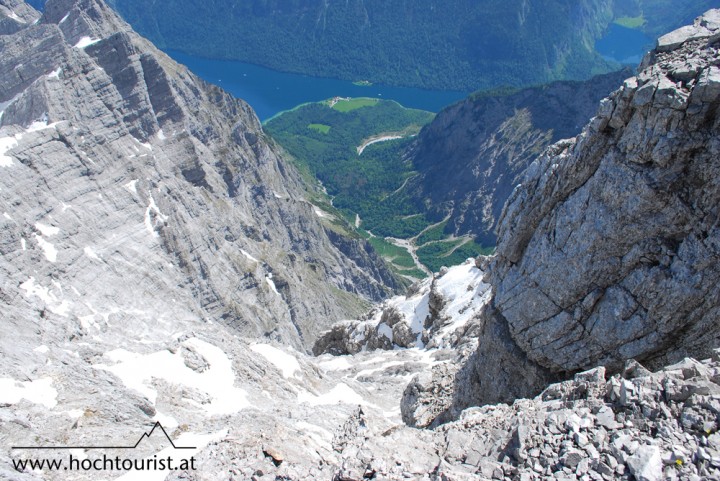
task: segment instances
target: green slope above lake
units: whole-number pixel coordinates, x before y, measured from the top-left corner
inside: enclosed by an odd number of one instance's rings
[[[368,238],[377,251],[401,274],[416,278],[423,277],[427,269],[436,271],[443,265],[452,265],[485,251],[468,236],[453,238],[443,233],[444,223],[429,221],[423,203],[412,199],[407,190],[408,180],[417,175],[412,163],[403,158],[406,148],[423,126],[434,118],[434,114],[419,110],[407,109],[394,102],[368,98],[341,99],[335,98],[324,102],[307,104],[281,114],[266,122],[265,129],[292,157],[310,179],[321,182],[329,198],[319,207],[333,216],[343,218],[346,229]]]

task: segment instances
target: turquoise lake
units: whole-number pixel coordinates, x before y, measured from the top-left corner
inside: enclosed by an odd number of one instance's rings
[[[624,64],[629,64],[635,66],[639,64],[645,54],[654,47],[655,41],[647,36],[642,32],[638,30],[625,27],[615,24],[611,24],[604,37],[597,41],[595,45],[596,51],[606,58]]]
[[[184,64],[194,73],[205,80],[221,87],[234,96],[243,99],[253,107],[261,121],[265,121],[279,112],[293,108],[302,103],[320,101],[337,96],[344,97],[371,97],[396,101],[406,107],[436,112],[446,106],[466,97],[470,93],[447,91],[435,91],[413,88],[393,87],[380,85],[358,86],[348,81],[280,72],[258,66],[237,61],[215,60],[198,57],[175,51],[169,50],[165,52],[178,62]]]

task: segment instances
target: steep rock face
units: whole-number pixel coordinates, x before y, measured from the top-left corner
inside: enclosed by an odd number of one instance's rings
[[[712,10],[689,26],[660,38],[657,49],[646,57],[637,76],[629,79],[600,106],[598,114],[577,138],[557,143],[529,167],[521,185],[513,192],[500,220],[498,249],[488,275],[493,290],[492,321],[506,326],[513,344],[506,349],[484,350],[482,344],[474,360],[475,372],[485,367],[486,374],[477,401],[499,384],[486,369],[500,353],[517,349],[538,367],[551,373],[570,372],[600,364],[617,370],[625,359],[638,358],[652,367],[689,355],[702,356],[720,343],[720,263],[720,232],[718,228],[718,207],[720,199],[720,117],[716,114],[720,101],[719,41],[720,37],[720,11]],[[518,377],[516,384],[531,386]]]
[[[405,296],[396,296],[375,307],[360,319],[339,322],[318,338],[313,347],[313,354],[318,355],[327,354],[340,355],[355,354],[362,351],[380,349],[390,350],[400,348],[456,348],[470,340],[475,341],[478,327],[473,321],[489,299],[489,286],[482,281],[483,272],[476,264],[475,259],[468,259],[464,264],[444,269],[439,273],[413,285]],[[477,343],[472,342],[473,349]]]
[[[193,76],[136,34],[101,1],[49,1],[42,19],[33,25],[30,15],[17,33],[0,36],[0,140],[0,181],[2,302],[16,324],[39,313],[75,319],[117,312],[152,317],[159,311],[171,318],[217,318],[247,335],[268,335],[303,348],[332,320],[357,313],[368,299],[384,298],[394,278],[380,266],[370,276],[357,265],[380,263],[370,253],[358,248],[349,259],[330,240],[304,196],[300,177],[280,159],[266,141],[257,118],[247,105]],[[24,10],[14,6],[18,19]]]
[[[0,3],[0,35],[5,35],[14,33],[20,30],[29,24],[32,24],[40,18],[40,14],[21,0],[2,0]]]
[[[410,182],[408,190],[413,198],[426,205],[438,222],[449,215],[449,221],[446,231],[459,235],[470,233],[475,235],[478,242],[487,246],[495,246],[495,230],[502,208],[527,167],[553,142],[576,135],[595,112],[599,101],[608,95],[625,78],[631,74],[629,70],[619,72],[596,77],[584,82],[557,82],[544,86],[504,94],[492,93],[475,95],[440,112],[432,123],[424,128],[406,155],[421,174]]]

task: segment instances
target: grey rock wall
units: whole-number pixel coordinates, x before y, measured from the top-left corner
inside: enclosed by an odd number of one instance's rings
[[[720,101],[720,11],[713,9],[690,26],[661,38],[657,49],[645,58],[637,76],[627,79],[622,87],[601,103],[597,115],[578,137],[555,144],[527,169],[527,173],[506,204],[499,224],[497,253],[489,271],[496,322],[505,323],[513,343],[539,369],[560,375],[602,364],[616,371],[627,358],[637,358],[653,368],[688,356],[705,357],[720,341],[720,233],[718,229],[720,193],[720,118],[717,111]],[[512,373],[476,390],[476,402],[496,397],[493,387],[525,385],[530,394],[533,384]],[[491,366],[501,351],[479,349],[474,362],[477,368]]]
[[[153,316],[157,309],[172,316],[220,320],[245,335],[274,337],[304,350],[331,321],[356,315],[372,300],[384,299],[397,284],[384,265],[361,245],[348,250],[336,238],[331,240],[306,199],[300,177],[272,148],[249,105],[202,81],[133,32],[109,7],[96,0],[51,0],[43,16],[9,5],[28,19],[14,34],[0,35],[0,137],[3,143],[0,189],[3,255],[0,259],[4,309],[30,309],[16,320],[59,306],[66,317],[76,319],[96,312],[133,311],[139,316]],[[53,301],[18,287],[32,277],[41,289],[63,286]]]
[[[515,91],[476,94],[441,111],[433,121],[421,131],[417,139],[406,154],[420,174],[408,182],[408,194],[418,202],[426,206],[437,221],[449,217],[446,231],[456,235],[471,234],[484,246],[494,246],[496,242],[495,229],[504,205],[526,169],[549,145],[561,139],[577,135],[596,109],[598,102],[612,92],[623,79],[632,74],[628,70],[595,77],[583,82],[555,82],[548,85]]]
[[[39,19],[40,14],[21,0],[2,0],[0,3],[0,35],[8,35],[16,32]]]

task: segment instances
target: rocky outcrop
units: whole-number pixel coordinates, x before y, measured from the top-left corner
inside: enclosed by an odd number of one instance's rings
[[[0,35],[8,35],[16,32],[38,20],[41,16],[38,12],[21,0],[2,0],[0,3]]]
[[[468,259],[464,264],[444,269],[438,274],[412,285],[405,296],[397,296],[374,308],[360,319],[338,322],[320,336],[313,346],[313,354],[318,355],[326,353],[336,355],[355,354],[365,350],[405,348],[457,348],[470,349],[475,347],[479,329],[475,318],[489,299],[489,286],[482,281],[483,272],[476,264],[475,259]]]
[[[17,33],[0,35],[0,167],[1,279],[3,311],[12,313],[16,323],[43,311],[69,319],[123,312],[142,318],[162,312],[170,317],[216,319],[247,335],[273,337],[305,349],[333,319],[355,316],[372,300],[380,300],[392,292],[393,278],[380,261],[373,270],[364,268],[374,260],[362,244],[355,246],[352,260],[337,248],[338,241],[330,239],[305,198],[301,178],[269,145],[256,117],[247,104],[202,81],[141,38],[104,3],[92,0],[49,0],[42,17],[24,4],[7,1],[0,8],[15,12],[0,28],[12,19],[18,26]]]
[[[550,385],[534,398],[518,400],[513,403],[474,408],[464,411],[459,419],[428,431],[401,426],[389,427],[368,408],[364,406],[346,414],[346,421],[327,434],[323,449],[314,448],[314,459],[299,457],[300,433],[290,430],[277,449],[290,454],[280,466],[273,466],[263,454],[257,438],[234,428],[231,438],[208,448],[197,461],[207,468],[199,479],[219,479],[208,473],[229,469],[241,477],[263,479],[389,479],[448,480],[515,479],[532,481],[546,479],[585,480],[673,480],[716,479],[720,474],[720,438],[718,421],[720,413],[720,364],[715,360],[696,361],[688,358],[652,375],[636,362],[627,363],[622,373],[606,379],[606,371],[602,368],[580,373],[570,380]],[[266,436],[263,442],[278,442],[276,437]],[[283,433],[283,428],[278,425],[270,432]]]
[[[496,242],[495,229],[503,207],[527,167],[553,142],[576,135],[596,111],[598,102],[612,92],[624,79],[632,74],[630,70],[595,77],[585,82],[556,82],[548,85],[516,91],[476,94],[441,111],[431,123],[423,129],[406,154],[420,174],[407,184],[408,195],[427,206],[431,216],[438,222],[448,217],[446,232],[457,235],[472,234],[483,245],[494,246]]]
[[[601,103],[598,114],[578,137],[555,144],[527,169],[527,173],[508,201],[499,224],[497,253],[486,276],[494,294],[486,315],[485,333],[504,332],[506,341],[495,347],[486,340],[465,370],[477,373],[462,379],[478,381],[467,404],[500,401],[504,391],[508,398],[537,392],[538,385],[552,375],[564,375],[601,364],[616,372],[628,358],[636,358],[653,368],[691,355],[704,356],[720,343],[720,280],[718,215],[720,163],[720,117],[716,114],[720,99],[720,87],[717,64],[720,33],[720,11],[713,10],[696,21],[695,25],[661,38],[660,47],[646,57],[637,76],[626,80],[622,87]],[[511,362],[512,353],[534,366],[537,377],[523,372],[505,372],[500,361]]]
[[[703,304],[693,306],[695,292],[672,282],[694,276],[707,301],[713,303],[717,234],[700,232],[716,210],[717,125],[716,38],[697,38],[649,60],[643,73],[613,96],[581,137],[553,148],[565,157],[543,157],[527,175],[537,187],[522,186],[506,212],[504,229],[513,231],[516,241],[504,238],[499,258],[471,260],[414,286],[405,298],[394,298],[363,320],[385,345],[375,350],[358,340],[355,356],[305,356],[297,332],[312,333],[301,313],[335,316],[334,300],[352,298],[327,286],[363,286],[350,280],[358,268],[334,249],[300,191],[295,174],[273,153],[249,108],[192,76],[119,24],[100,22],[112,13],[95,0],[51,0],[45,17],[15,34],[1,36],[0,79],[3,115],[0,121],[0,405],[0,477],[10,479],[97,480],[95,470],[32,470],[15,462],[35,457],[32,451],[10,446],[123,445],[143,439],[133,455],[139,460],[166,457],[168,440],[143,437],[160,421],[177,444],[190,447],[198,468],[162,473],[175,480],[280,479],[449,479],[694,480],[720,477],[720,353],[700,362],[688,358],[653,374],[636,361],[607,363],[616,375],[601,367],[577,374],[541,362],[544,336],[559,332],[546,327],[529,350],[511,313],[521,304],[544,308],[531,288],[508,303],[497,303],[504,281],[533,260],[547,272],[559,259],[577,264],[576,277],[543,288],[554,295],[564,295],[567,284],[591,271],[580,260],[537,247],[551,219],[559,236],[562,220],[585,219],[582,213],[555,213],[586,187],[597,195],[597,174],[609,188],[607,196],[592,200],[602,206],[620,199],[644,214],[642,228],[653,240],[661,221],[679,247],[665,258],[633,246],[627,264],[638,298],[660,279],[669,279],[649,316],[658,314],[658,336],[676,295],[684,295],[691,309],[680,336],[640,356],[652,366],[688,351],[708,351],[700,341],[715,343],[717,324],[701,324]],[[601,228],[608,219],[618,222],[630,243],[638,231],[632,209],[610,217],[594,216],[596,227],[613,242],[626,241]],[[680,204],[693,224],[645,210],[650,198],[662,203],[655,212],[674,213]],[[595,234],[584,246],[591,257],[603,252]],[[619,181],[631,182],[635,198],[622,198]],[[116,458],[117,450],[98,448],[89,456]],[[646,152],[644,164],[624,162],[635,151]],[[297,345],[297,349],[266,340],[266,333]],[[569,255],[577,238],[570,235],[560,251]],[[678,75],[680,85],[664,88],[666,75]],[[699,25],[715,33],[713,12]],[[578,236],[594,233],[584,222],[577,222]],[[511,403],[461,408],[492,399]],[[258,333],[263,339],[243,340],[237,332]],[[531,399],[514,399],[535,388],[539,395]],[[482,281],[489,261],[491,286]],[[636,251],[650,262],[632,263]],[[620,321],[598,317],[601,327]],[[414,344],[438,349],[399,349]],[[123,472],[132,480],[147,472]],[[588,152],[605,152],[596,163]],[[546,386],[557,377],[571,380]],[[360,244],[351,248],[362,258]]]
[[[662,479],[692,479],[699,476],[711,479],[720,475],[720,441],[717,437],[720,387],[716,376],[718,364],[709,360],[702,362],[687,359],[653,375],[634,362],[627,363],[623,375],[616,375],[606,381],[604,368],[599,368],[576,375],[573,380],[551,385],[533,400],[519,400],[510,405],[486,406],[465,411],[459,420],[439,428],[447,443],[443,454],[444,460],[462,459],[464,464],[473,466],[471,473],[494,479],[508,478],[534,480],[549,476],[560,479],[642,479],[658,481]]]

